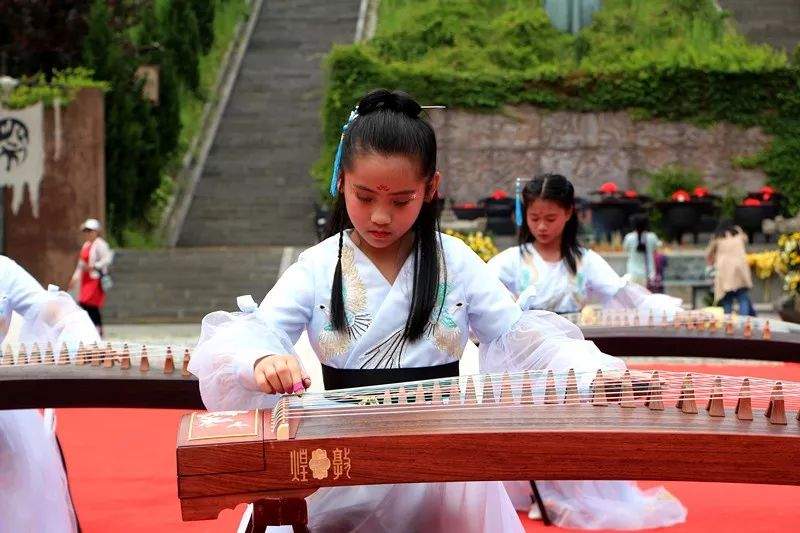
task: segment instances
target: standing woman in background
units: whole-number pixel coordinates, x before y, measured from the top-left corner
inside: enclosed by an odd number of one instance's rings
[[[714,296],[715,302],[722,306],[726,314],[731,314],[734,300],[738,301],[739,313],[743,315],[756,316],[749,294],[749,289],[753,286],[750,268],[747,263],[746,253],[747,235],[741,228],[728,219],[722,219],[707,249],[707,262],[709,266],[713,266],[716,272],[714,279]]]
[[[635,230],[626,235],[623,241],[623,248],[627,254],[627,273],[630,280],[639,285],[644,286],[654,292],[659,283],[659,274],[655,258],[656,251],[662,244],[654,232],[649,231],[649,218],[645,213],[632,215],[631,220]]]
[[[102,226],[98,220],[91,218],[85,221],[81,227],[82,232],[86,240],[82,246],[77,266],[68,285],[68,291],[78,284],[80,288],[79,292],[78,303],[88,314],[101,336],[103,335],[103,328],[100,310],[104,305],[106,296],[104,280],[108,275],[108,268],[113,260],[113,253],[105,240],[99,236]]]
[[[673,315],[681,310],[680,300],[660,294],[651,294],[640,286],[629,283],[619,276],[598,253],[579,245],[577,240],[578,228],[573,184],[563,176],[556,174],[544,174],[517,188],[516,220],[519,227],[519,245],[505,250],[490,260],[488,265],[513,295],[523,310],[541,310],[562,313],[579,313],[584,305],[595,299],[607,307],[664,312]],[[535,481],[536,486],[548,516],[557,526],[587,529],[638,529],[669,526],[685,521],[686,509],[663,486],[642,491],[633,481]],[[522,510],[531,509],[534,518],[538,508],[531,506],[532,487],[529,481],[506,482],[506,487],[516,508]]]

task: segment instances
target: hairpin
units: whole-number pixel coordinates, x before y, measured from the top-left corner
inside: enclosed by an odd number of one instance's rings
[[[336,197],[338,192],[338,183],[341,166],[341,161],[343,153],[343,148],[345,135],[349,127],[358,115],[356,106],[350,115],[347,121],[343,126],[339,144],[338,145],[336,153],[332,172],[329,192],[332,197]],[[440,105],[431,105],[427,106],[421,106],[421,109],[446,109],[446,106]]]
[[[343,126],[339,144],[336,152],[331,179],[330,190],[331,197],[336,197],[338,190],[338,182],[341,165],[341,161],[343,152],[343,147],[345,135],[349,127],[358,115],[356,107],[350,114],[348,120]]]

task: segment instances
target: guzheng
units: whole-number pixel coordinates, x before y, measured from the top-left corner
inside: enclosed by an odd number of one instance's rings
[[[605,311],[564,315],[580,327],[586,339],[594,342],[602,352],[618,356],[666,356],[711,357],[774,360],[800,363],[800,326],[785,322],[733,315],[716,316],[702,311],[692,311],[678,314],[669,320],[665,314],[649,313],[626,310]]]
[[[134,343],[130,341],[81,346],[77,352],[69,353],[64,346],[57,349],[48,345],[6,345],[0,356],[0,409],[48,407],[150,407],[203,409],[197,379],[186,370],[192,352],[186,347]],[[598,313],[565,315],[579,326],[587,339],[595,342],[603,352],[618,356],[669,356],[761,359],[800,362],[800,327],[790,323],[729,315],[719,318],[700,312],[687,312],[670,321],[663,316],[625,311],[607,311]]]
[[[131,345],[119,342],[86,345],[82,343],[71,353],[64,344],[56,350],[51,344],[6,345],[0,357],[0,409],[11,409],[49,407],[154,407],[200,409],[204,407],[200,396],[197,379],[187,370],[191,354],[189,348],[153,345]]]
[[[392,483],[532,479],[646,479],[791,484],[800,484],[800,383],[736,377],[652,371],[577,373],[572,370],[565,373],[539,372],[463,377],[281,397],[272,410],[196,413],[182,417],[177,444],[178,491],[184,520],[214,519],[222,509],[253,501],[258,525],[292,524],[302,529],[307,517],[303,498],[322,487]]]

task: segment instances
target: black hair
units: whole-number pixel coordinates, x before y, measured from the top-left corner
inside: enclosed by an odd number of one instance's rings
[[[421,106],[405,92],[378,89],[367,94],[359,101],[357,115],[344,134],[341,171],[338,178],[340,192],[334,204],[326,236],[339,235],[338,259],[331,291],[331,320],[333,328],[343,333],[347,330],[343,296],[341,259],[344,231],[353,227],[347,211],[342,191],[345,171],[351,169],[357,157],[364,154],[401,155],[418,160],[421,174],[429,187],[435,174],[437,149],[435,133],[430,124],[420,116]],[[441,240],[439,232],[439,213],[437,197],[425,200],[413,227],[414,237],[412,248],[414,270],[410,311],[405,324],[404,337],[414,342],[423,336],[436,303],[440,272]],[[446,284],[446,268],[443,272]]]
[[[722,218],[719,222],[714,234],[715,238],[720,238],[729,237],[735,235],[740,232],[740,228],[729,218]]]
[[[649,217],[643,213],[638,213],[630,217],[630,220],[637,234],[637,251],[641,253],[646,253],[646,233],[649,229]]]
[[[535,242],[535,238],[527,224],[527,208],[535,199],[551,200],[564,209],[571,209],[572,213],[565,225],[561,238],[560,249],[562,258],[566,261],[568,268],[573,275],[577,273],[577,261],[583,254],[577,239],[579,224],[575,207],[575,197],[573,185],[565,176],[557,174],[543,174],[528,182],[522,190],[523,211],[524,221],[519,230],[518,239],[521,253],[527,253],[526,245]]]

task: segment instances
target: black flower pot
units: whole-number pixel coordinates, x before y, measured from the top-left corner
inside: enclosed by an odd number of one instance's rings
[[[701,217],[708,207],[707,202],[703,201],[690,201],[686,202],[669,201],[665,202],[659,202],[655,205],[661,213],[662,226],[668,240],[681,244],[682,240],[684,234],[688,233],[692,234],[694,243],[697,244],[700,225]]]
[[[473,220],[481,217],[486,215],[486,209],[483,207],[463,207],[453,206],[452,209],[457,219],[462,220]]]
[[[610,242],[612,234],[617,232],[624,233],[629,229],[629,219],[632,214],[641,211],[641,205],[638,201],[625,199],[608,198],[602,201],[590,203],[592,226],[597,240],[604,238]]]
[[[774,206],[767,204],[765,205],[758,205],[750,206],[740,205],[735,207],[734,216],[734,223],[741,227],[747,233],[749,242],[753,243],[754,237],[756,233],[761,232],[762,226],[762,221],[767,218],[772,218],[768,215],[775,212]],[[772,217],[776,216],[773,214]]]
[[[500,199],[486,198],[481,202],[485,207],[485,211],[487,219],[487,223],[486,227],[487,231],[497,235],[512,235],[516,234],[516,228],[513,217],[514,213],[515,201],[513,198],[506,198]]]
[[[800,323],[800,312],[795,305],[794,298],[791,296],[785,296],[773,304],[774,310],[778,313],[782,321],[796,323]]]

